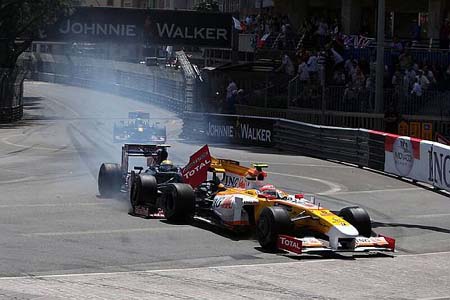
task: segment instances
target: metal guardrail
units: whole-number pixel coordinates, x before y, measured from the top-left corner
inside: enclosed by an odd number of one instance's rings
[[[352,163],[362,166],[368,166],[368,156],[367,139],[365,139],[365,135],[361,135],[359,129],[350,129],[321,126],[281,119],[277,121],[274,132],[274,138],[276,143],[276,147],[282,150],[287,150],[309,156],[325,159],[329,159]]]
[[[188,85],[181,71],[156,67],[148,67],[144,65],[88,58],[84,61],[78,57],[73,57],[57,55],[50,55],[34,54],[31,58],[33,60],[32,67],[32,78],[38,80],[80,86],[118,94],[146,102],[154,103],[175,112],[180,113],[188,108],[187,102],[191,103],[193,99],[187,99],[186,94],[191,93],[192,87],[187,88]]]
[[[212,142],[270,147],[303,155],[328,160],[350,163],[359,167],[364,167],[401,177],[428,184],[436,189],[450,191],[450,183],[446,178],[448,168],[443,157],[450,158],[450,148],[445,145],[430,141],[417,139],[365,129],[355,129],[315,125],[283,119],[255,117],[251,116],[189,113],[185,112],[183,116],[183,136],[187,139],[194,139]]]
[[[233,115],[228,115],[226,120],[217,120],[222,115],[212,114],[205,114],[186,112],[183,115],[183,127],[182,136],[187,139],[211,140],[221,142],[230,142],[229,134],[234,136],[233,143],[247,144],[246,137],[241,135],[237,126],[250,120],[254,132],[260,132],[263,130],[270,130],[270,134],[271,140],[259,145],[270,147],[274,147],[281,150],[297,153],[308,156],[351,163],[363,167],[376,166],[380,166],[380,159],[377,152],[373,152],[373,145],[377,143],[371,140],[370,133],[366,130],[315,125],[306,123],[283,119]],[[273,122],[273,126],[268,129],[267,125],[268,121]]]

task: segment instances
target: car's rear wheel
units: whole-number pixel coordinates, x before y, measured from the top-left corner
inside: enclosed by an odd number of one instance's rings
[[[194,191],[190,185],[186,184],[178,183],[170,184],[165,187],[164,194],[162,198],[162,208],[167,221],[171,222],[175,222],[188,221],[193,216],[195,208],[195,196]]]
[[[102,197],[111,197],[120,192],[121,187],[122,183],[122,178],[121,169],[119,165],[114,163],[103,163],[100,168],[98,178],[98,188],[99,192]]]
[[[352,225],[358,230],[359,234],[366,237],[370,237],[372,233],[372,226],[369,214],[363,208],[355,206],[356,207],[348,207],[341,209],[338,215]]]
[[[263,209],[257,222],[256,233],[258,241],[263,249],[267,250],[272,251],[276,250],[277,246],[278,235],[283,234],[288,234],[292,229],[293,224],[287,211],[283,208],[274,206],[275,207],[267,207]]]
[[[139,174],[134,177],[131,188],[130,193],[130,202],[133,208],[139,205],[155,205],[157,196],[157,182],[155,177],[151,175],[145,174]]]

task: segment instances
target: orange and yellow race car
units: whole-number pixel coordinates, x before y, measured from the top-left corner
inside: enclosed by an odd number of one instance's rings
[[[161,194],[158,202],[168,219],[194,219],[230,229],[234,231],[254,231],[262,249],[275,250],[279,249],[299,254],[304,253],[342,252],[393,252],[395,248],[395,240],[389,237],[375,234],[372,230],[370,217],[364,209],[359,207],[347,207],[335,213],[307,199],[301,194],[288,194],[265,182],[267,174],[264,170],[267,164],[254,164],[250,167],[241,166],[237,161],[212,158],[209,153],[209,149],[205,146],[191,157],[191,161],[183,170],[184,185],[179,183]]]

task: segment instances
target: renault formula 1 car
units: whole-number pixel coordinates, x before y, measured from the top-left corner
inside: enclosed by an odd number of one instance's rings
[[[395,240],[372,232],[371,221],[367,212],[359,207],[347,207],[338,212],[333,212],[308,200],[301,194],[289,195],[265,183],[266,173],[263,169],[268,166],[264,164],[256,164],[249,168],[241,166],[235,161],[211,158],[206,145],[191,157],[189,164],[182,171],[182,183],[169,183],[162,186],[155,184],[155,180],[141,178],[138,188],[145,192],[138,203],[131,199],[136,211],[154,211],[161,209],[168,221],[175,221],[195,219],[236,231],[254,231],[262,248],[269,250],[281,249],[299,254],[309,252],[317,253],[330,252],[370,252],[395,251]],[[211,175],[208,180],[208,170]]]
[[[150,117],[149,113],[137,112],[130,112],[128,116],[129,117],[127,121],[122,121],[114,123],[113,134],[113,142],[138,143],[166,143],[166,128],[158,123],[151,123],[149,119]]]

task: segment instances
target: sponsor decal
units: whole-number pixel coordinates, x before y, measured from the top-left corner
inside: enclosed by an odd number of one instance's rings
[[[270,142],[272,142],[271,137],[272,134],[270,130],[258,128],[251,127],[249,124],[240,124],[240,126],[241,138],[253,141]]]
[[[450,147],[442,145],[434,144],[432,148],[428,152],[428,179],[434,186],[448,190],[450,189]]]
[[[232,187],[246,188],[250,186],[250,183],[244,177],[238,176],[228,173],[226,173],[223,178],[222,182],[225,186]]]
[[[112,8],[107,7],[76,7],[69,17],[61,16],[56,24],[48,26],[39,32],[40,40],[63,41],[72,41],[101,42],[110,41],[128,43],[126,42],[166,45],[191,45],[209,47],[231,48],[232,32],[232,19],[231,14],[190,11],[184,10],[167,10]]]
[[[355,246],[357,247],[361,247],[380,246],[388,246],[388,243],[384,237],[378,236],[380,237],[368,237],[370,238],[364,237],[359,237],[355,238]]]
[[[191,156],[189,163],[182,169],[182,175],[184,182],[189,184],[193,187],[196,187],[205,181],[207,177],[207,172],[211,163],[211,158],[208,146],[206,145],[199,150]]]
[[[277,247],[280,249],[300,254],[302,253],[302,241],[289,236],[281,235],[278,236]]]
[[[414,160],[420,160],[420,140],[411,138],[403,137],[399,137],[395,135],[386,135],[385,144],[385,151],[392,153],[396,170],[398,171],[394,173],[407,177],[413,168]]]
[[[273,142],[273,127],[274,121],[271,119],[262,120],[257,118],[247,117],[227,116],[209,115],[208,120],[207,127],[205,131],[207,136],[215,140],[244,144],[268,146],[272,146]]]
[[[136,25],[128,24],[122,24],[100,23],[83,23],[67,19],[62,25],[59,29],[59,33],[63,35],[73,34],[74,35],[84,35],[97,36],[99,37],[104,36],[127,37],[135,37],[137,34],[136,30]]]
[[[207,135],[211,137],[225,137],[232,138],[235,136],[234,133],[234,126],[232,125],[219,125],[213,124],[210,122],[208,122],[208,128]]]
[[[250,141],[265,142],[272,143],[272,134],[271,130],[252,127],[248,124],[244,123],[238,124],[238,128],[232,125],[219,125],[209,122],[208,127],[207,135],[211,137],[222,137],[233,138],[235,137],[241,139]]]
[[[228,40],[228,30],[221,28],[210,28],[200,27],[177,26],[176,24],[160,23],[156,23],[158,35],[162,38],[166,38],[173,39],[177,38],[186,39],[195,39],[218,40]]]

